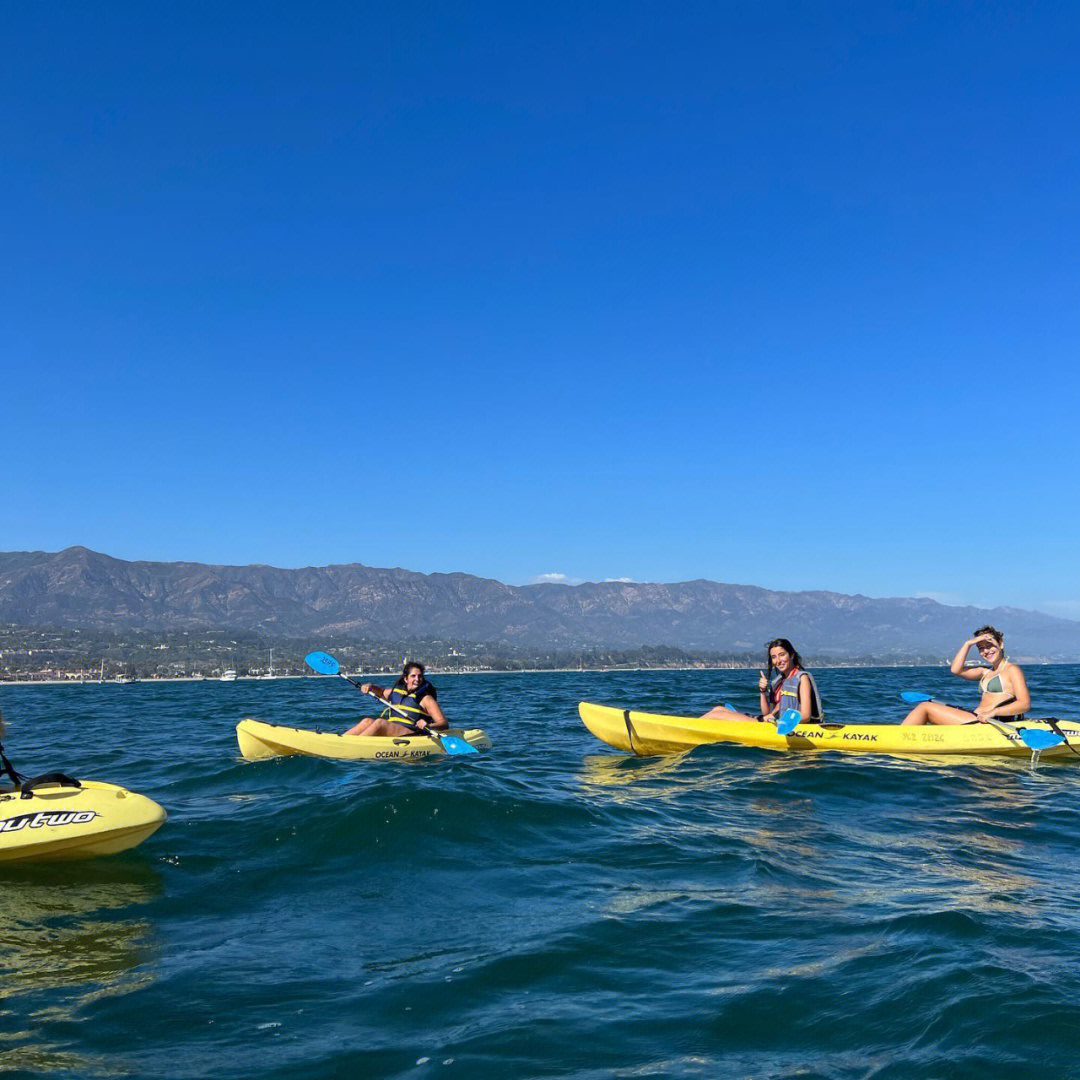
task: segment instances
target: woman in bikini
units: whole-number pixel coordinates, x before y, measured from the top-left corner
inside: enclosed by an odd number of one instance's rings
[[[992,626],[987,625],[978,629],[972,638],[962,644],[949,668],[953,674],[970,681],[978,681],[982,697],[975,710],[971,711],[934,701],[924,702],[916,706],[903,721],[904,725],[941,724],[955,725],[986,721],[991,718],[1013,721],[1021,719],[1030,707],[1030,697],[1023,671],[1005,656],[1002,633]],[[984,663],[968,665],[966,661],[969,651],[974,645]]]

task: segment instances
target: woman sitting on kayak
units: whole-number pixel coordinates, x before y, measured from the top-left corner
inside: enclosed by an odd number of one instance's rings
[[[798,709],[802,720],[820,720],[823,714],[817,687],[812,675],[803,669],[801,659],[790,640],[778,637],[767,644],[767,671],[759,672],[759,704],[762,715],[752,716],[738,712],[724,705],[718,706],[706,713],[703,718],[743,721],[775,721],[788,709]]]
[[[986,625],[978,629],[972,638],[962,644],[949,668],[953,674],[971,681],[978,681],[982,696],[975,710],[971,711],[934,701],[921,702],[904,718],[903,725],[939,724],[954,725],[984,722],[991,718],[1013,721],[1021,719],[1030,707],[1030,697],[1023,671],[1006,657],[1003,647],[1003,634],[992,626]],[[972,646],[976,647],[982,660],[989,664],[989,668],[982,664],[967,665],[966,659]]]
[[[388,704],[388,714],[377,718],[367,717],[343,734],[361,736],[408,736],[420,733],[429,728],[434,730],[445,729],[450,726],[436,700],[436,689],[425,678],[423,665],[417,662],[406,662],[401,676],[389,691],[370,683],[363,683],[360,688],[364,693],[371,693]]]

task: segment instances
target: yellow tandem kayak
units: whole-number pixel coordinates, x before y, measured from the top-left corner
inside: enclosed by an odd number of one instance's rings
[[[241,721],[236,729],[240,752],[246,760],[259,760],[282,756],[302,755],[343,760],[414,760],[434,756],[443,756],[447,753],[439,742],[429,736],[349,736],[269,724],[248,718]],[[491,749],[492,742],[481,729],[448,729],[439,733],[463,739],[478,750]]]
[[[703,744],[732,743],[781,750],[836,751],[898,755],[947,755],[1031,757],[1031,750],[1022,743],[1018,733],[1007,734],[989,724],[904,726],[897,724],[800,723],[790,735],[778,735],[774,723],[734,721],[654,714],[582,702],[577,706],[583,723],[598,739],[618,749],[645,756],[681,753]],[[1080,750],[1080,724],[1061,720],[1057,725],[1070,743]],[[1041,757],[1072,758],[1080,762],[1080,756],[1065,743],[1041,751]],[[1024,720],[1023,728],[1050,730],[1046,721]]]
[[[119,786],[97,781],[75,781],[56,773],[14,788],[0,790],[0,863],[35,860],[73,859],[117,853],[134,847],[153,833],[167,818],[165,810],[153,800]]]

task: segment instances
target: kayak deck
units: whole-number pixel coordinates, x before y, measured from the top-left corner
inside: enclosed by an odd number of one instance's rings
[[[248,760],[262,760],[275,757],[301,755],[343,760],[415,760],[435,756],[446,756],[446,751],[437,740],[427,736],[351,736],[269,724],[248,718],[241,721],[236,728],[238,744],[242,756]],[[440,733],[463,739],[478,750],[491,749],[492,742],[481,729],[448,729]]]
[[[1023,744],[1018,733],[1007,735],[990,724],[903,726],[899,724],[857,724],[801,723],[789,735],[779,735],[773,723],[718,720],[647,713],[582,702],[577,706],[583,723],[598,739],[618,749],[644,756],[682,753],[699,745],[729,743],[781,750],[835,751],[900,755],[946,755],[1031,757],[1031,750]],[[1058,725],[1070,743],[1080,750],[1080,724],[1063,720]],[[1042,751],[1042,758],[1080,758],[1066,743]],[[1021,726],[1031,729],[1051,730],[1045,721],[1025,720]]]
[[[116,853],[133,848],[155,832],[166,819],[166,811],[151,799],[118,786],[97,781],[81,781],[78,787],[56,784],[43,785],[28,792],[10,789],[0,791],[0,862],[85,858]]]

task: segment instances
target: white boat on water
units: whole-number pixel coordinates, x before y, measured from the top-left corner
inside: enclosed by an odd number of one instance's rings
[[[276,677],[273,670],[272,657],[273,650],[270,648],[268,659],[268,671],[265,673],[260,675],[258,679],[265,680],[277,678]]]
[[[219,681],[231,682],[237,680],[237,672],[233,669],[229,669],[224,671],[220,677]]]

